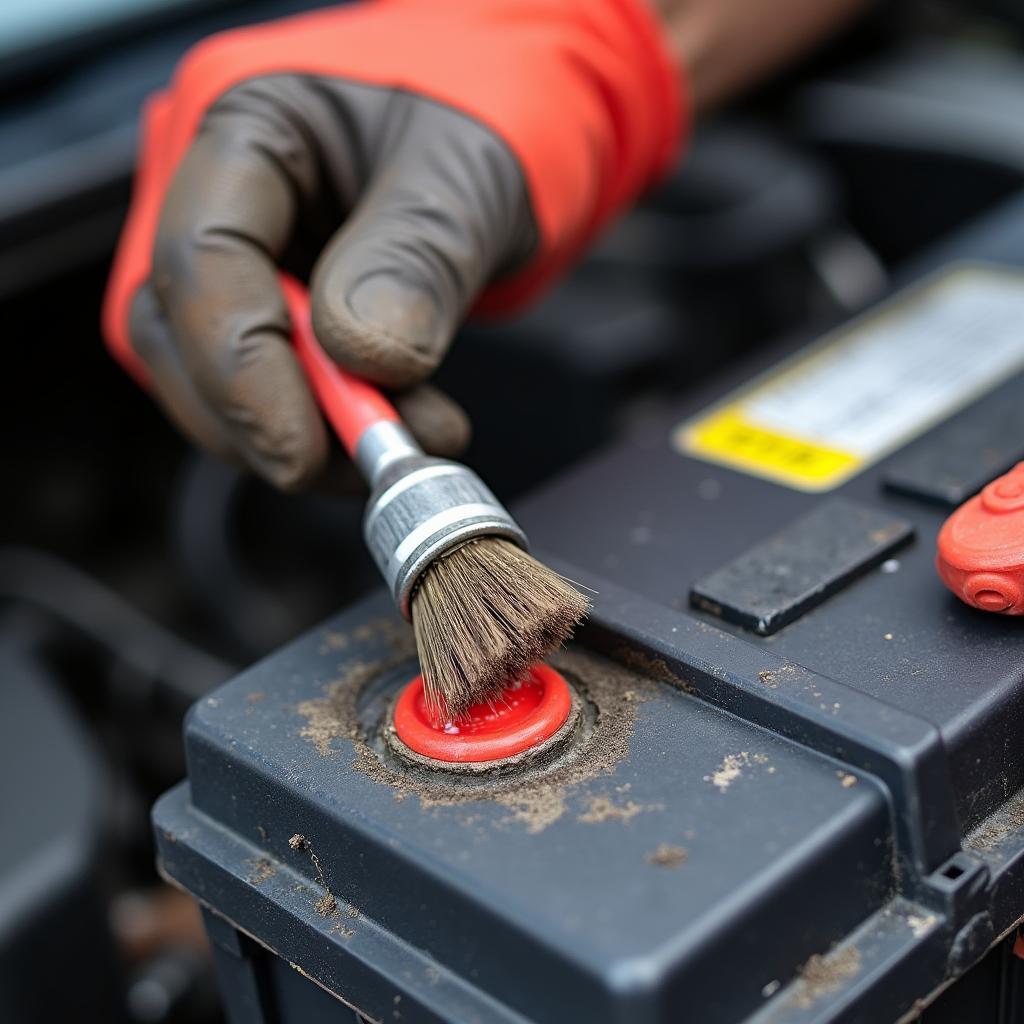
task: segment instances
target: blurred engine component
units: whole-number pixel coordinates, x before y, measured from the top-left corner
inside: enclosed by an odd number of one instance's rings
[[[47,1024],[58,1019],[120,1021],[118,966],[108,931],[100,881],[110,790],[96,749],[54,684],[50,673],[31,650],[18,647],[6,627],[0,635],[0,804],[4,816],[0,846],[0,1007],[5,1024]]]
[[[846,193],[850,220],[888,262],[902,260],[921,247],[931,243],[1024,185],[1024,63],[1020,51],[957,41],[929,41],[906,46],[835,75],[829,75],[795,92],[794,115],[796,131],[828,161]]]

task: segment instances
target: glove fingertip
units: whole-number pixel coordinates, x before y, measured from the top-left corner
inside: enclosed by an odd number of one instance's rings
[[[395,405],[404,421],[425,451],[434,456],[450,458],[459,458],[468,447],[472,437],[471,421],[463,408],[443,392],[429,385],[423,385],[395,398]]]
[[[435,371],[447,346],[451,331],[438,297],[428,288],[387,270],[361,275],[349,286],[332,287],[329,272],[313,284],[312,313],[314,329],[320,342],[338,363],[353,372],[384,387],[402,389],[418,384]]]
[[[256,451],[248,447],[243,449],[247,461],[251,468],[275,488],[287,493],[300,493],[310,489],[323,474],[328,461],[328,449],[325,433],[321,430],[309,431],[301,448],[274,452]]]

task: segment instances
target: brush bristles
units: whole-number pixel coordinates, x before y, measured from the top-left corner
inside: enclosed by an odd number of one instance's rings
[[[589,608],[589,601],[559,576],[504,538],[489,537],[469,542],[433,563],[425,572],[412,599],[411,611],[428,709],[436,723],[453,720],[474,704],[493,702],[510,683],[568,639]]]

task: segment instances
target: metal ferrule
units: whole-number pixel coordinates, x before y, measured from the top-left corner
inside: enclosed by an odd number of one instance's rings
[[[528,545],[524,532],[476,474],[458,463],[426,456],[404,428],[395,424],[378,424],[363,435],[356,454],[357,462],[373,486],[364,521],[364,537],[369,550],[404,617],[409,618],[412,595],[420,575],[434,561],[469,540],[481,536],[503,536],[525,549]],[[375,438],[366,437],[372,432],[378,432]]]
[[[381,421],[365,430],[359,439],[355,454],[355,460],[364,477],[372,488],[378,488],[389,468],[402,461],[411,458],[425,458],[424,453],[405,426],[397,422]]]

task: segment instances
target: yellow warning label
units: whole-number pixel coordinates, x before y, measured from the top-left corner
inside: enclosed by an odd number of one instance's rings
[[[830,488],[857,471],[863,461],[854,454],[767,429],[749,421],[738,406],[729,406],[687,428],[683,442],[688,451],[742,470],[751,471],[801,489],[822,490]]]
[[[960,264],[949,268],[899,294],[875,310],[826,337],[674,430],[673,445],[686,454],[807,491],[830,490],[1024,370],[1024,275],[1019,268],[989,264]]]

